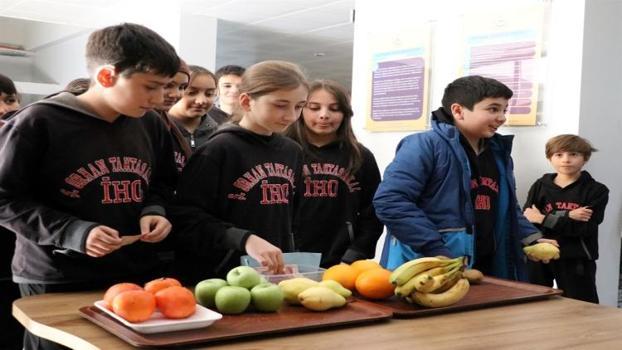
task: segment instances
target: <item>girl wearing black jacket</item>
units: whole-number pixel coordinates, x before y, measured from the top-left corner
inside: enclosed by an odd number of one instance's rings
[[[341,262],[350,263],[356,260],[374,258],[376,243],[384,228],[375,215],[372,199],[380,181],[380,173],[373,154],[357,141],[351,126],[352,111],[348,95],[343,87],[332,81],[322,80],[311,83],[309,96],[301,118],[288,129],[287,135],[300,144],[304,150],[303,184],[298,190],[301,202],[298,209],[294,227],[296,250],[322,253],[321,266],[328,267]]]
[[[308,88],[304,75],[296,65],[280,61],[265,61],[252,66],[244,74],[240,88],[240,103],[244,113],[238,125],[232,125],[219,129],[204,145],[197,149],[183,171],[177,190],[177,204],[174,208],[173,219],[176,232],[188,254],[179,254],[181,258],[190,259],[201,275],[190,276],[189,283],[214,274],[222,276],[231,268],[240,265],[240,256],[245,252],[273,272],[282,271],[283,263],[282,250],[291,250],[291,229],[294,210],[294,191],[301,167],[302,156],[298,144],[278,134],[283,131],[299,117],[306,100]]]

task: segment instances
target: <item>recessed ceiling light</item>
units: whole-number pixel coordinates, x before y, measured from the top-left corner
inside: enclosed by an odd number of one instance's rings
[[[312,54],[316,57],[321,57],[325,56],[325,53],[323,52],[315,52]]]

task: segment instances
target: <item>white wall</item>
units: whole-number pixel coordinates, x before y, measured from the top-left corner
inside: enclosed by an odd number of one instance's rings
[[[622,191],[620,184],[622,177],[622,164],[619,151],[622,132],[622,116],[616,107],[622,97],[622,68],[620,64],[622,57],[622,25],[619,18],[622,13],[622,0],[586,0],[584,42],[581,84],[581,97],[579,134],[591,140],[600,151],[594,154],[587,167],[594,178],[610,187],[609,203],[605,215],[605,220],[600,227],[599,236],[600,258],[598,262],[597,280],[601,302],[610,305],[616,305],[619,275],[618,270],[620,260],[620,233],[622,225],[620,218]]]
[[[199,15],[183,14],[180,25],[180,38],[179,42],[178,53],[188,64],[201,66],[213,72],[215,71],[216,65],[216,48],[217,42],[218,20],[215,18]]]
[[[542,62],[541,83],[542,100],[540,120],[541,125],[533,127],[506,127],[499,131],[504,134],[516,134],[513,152],[519,201],[523,201],[531,184],[544,173],[553,172],[544,156],[544,144],[549,137],[562,133],[578,133],[593,140],[597,148],[604,149],[588,165],[588,169],[612,189],[612,200],[607,212],[607,217],[601,228],[601,257],[598,263],[598,286],[602,304],[616,305],[621,224],[617,218],[620,211],[618,185],[621,173],[608,162],[600,167],[601,162],[616,158],[604,156],[606,147],[612,154],[619,146],[613,143],[620,134],[620,122],[618,116],[612,113],[615,99],[621,97],[620,56],[620,25],[615,17],[620,14],[620,0],[590,0],[588,8],[591,12],[585,13],[585,0],[565,1],[555,0],[550,3]],[[439,107],[444,87],[458,76],[456,67],[460,65],[461,53],[455,51],[459,44],[462,15],[468,11],[498,10],[511,13],[513,7],[542,1],[515,1],[405,0],[386,0],[381,2],[360,0],[355,3],[356,15],[354,42],[353,83],[352,88],[355,116],[353,123],[358,138],[374,152],[382,172],[393,157],[397,142],[411,132],[372,133],[364,129],[369,73],[370,32],[393,32],[409,24],[429,24],[432,28],[430,89],[429,110]],[[583,54],[584,14],[586,18],[585,25],[586,45],[593,45],[598,55]],[[608,140],[603,140],[603,124],[607,126]],[[377,259],[383,243],[382,238],[377,247]],[[608,92],[606,100],[598,99],[604,91]],[[606,20],[600,20],[605,13]]]

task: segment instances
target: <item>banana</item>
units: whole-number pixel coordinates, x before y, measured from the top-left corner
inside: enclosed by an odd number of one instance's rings
[[[470,286],[467,279],[462,278],[445,292],[437,294],[433,293],[427,293],[415,292],[410,296],[414,302],[420,305],[433,308],[444,307],[454,304],[461,300],[468,292]]]
[[[456,284],[462,277],[462,270],[459,268],[452,270],[447,273],[443,275],[435,276],[435,282],[433,286],[430,291],[432,293],[442,293],[446,291]]]
[[[400,286],[397,286],[395,290],[395,294],[402,297],[405,297],[409,295],[415,290],[427,289],[432,285],[434,281],[433,277],[426,272],[423,272],[411,278],[408,282]]]
[[[429,270],[436,267],[445,266],[455,263],[459,258],[462,262],[462,257],[448,260],[435,257],[423,257],[404,263],[390,274],[390,282],[395,285],[402,286],[415,276],[422,272]]]

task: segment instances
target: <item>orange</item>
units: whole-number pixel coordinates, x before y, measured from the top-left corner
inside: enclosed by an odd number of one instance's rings
[[[116,296],[114,298],[112,302],[112,308],[115,313],[130,322],[136,323],[137,322],[141,322],[149,319],[154,312],[156,307],[156,301],[154,296],[152,293],[142,290],[130,290],[122,292]]]
[[[119,293],[131,290],[143,290],[143,288],[138,285],[133,283],[129,283],[125,282],[126,283],[119,283],[112,286],[108,288],[104,295],[103,299],[107,308],[112,310],[112,301]]]
[[[193,293],[184,287],[178,286],[172,286],[159,291],[155,295],[157,307],[166,318],[177,319],[186,318],[194,314],[196,309],[196,302]]]
[[[166,288],[173,286],[181,286],[181,283],[177,280],[173,278],[167,277],[163,277],[151,281],[146,283],[144,289],[149,292],[155,295],[159,291]]]
[[[357,271],[347,264],[342,263],[331,267],[326,270],[323,275],[322,280],[334,280],[340,283],[344,287],[350,290],[354,290],[357,273]]]
[[[394,294],[394,286],[390,283],[389,278],[392,273],[388,270],[382,268],[380,269],[372,269],[362,272],[357,278],[355,284],[357,292],[366,298],[375,299],[382,299],[390,297]]]
[[[382,266],[378,263],[376,261],[367,259],[368,260],[358,260],[353,262],[350,266],[356,270],[357,272],[357,276],[361,273],[368,270],[373,269],[382,268]]]

